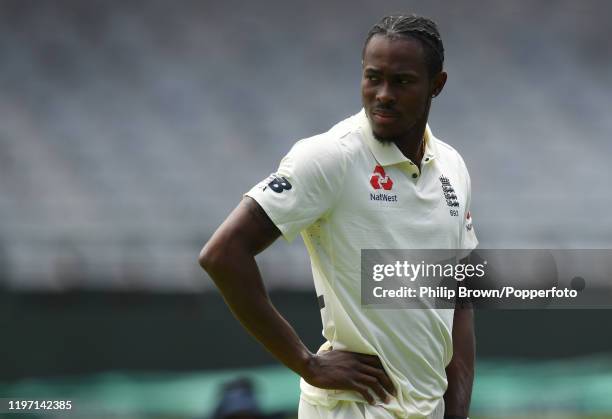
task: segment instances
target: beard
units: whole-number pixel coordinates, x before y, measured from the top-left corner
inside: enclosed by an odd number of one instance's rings
[[[373,136],[380,144],[387,145],[393,143],[394,143],[394,139],[399,138],[396,136],[384,136],[378,135],[373,131],[372,130]]]
[[[393,143],[402,142],[404,139],[413,137],[419,131],[426,126],[431,102],[428,100],[421,112],[416,117],[410,118],[410,120],[405,119],[391,130],[387,129],[385,133],[384,127],[381,127],[383,132],[376,132],[375,125],[370,119],[371,130],[374,138],[381,144],[386,145]]]

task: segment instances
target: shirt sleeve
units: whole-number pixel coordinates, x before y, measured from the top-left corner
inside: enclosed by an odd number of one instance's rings
[[[465,207],[465,211],[463,215],[463,222],[461,234],[461,240],[460,249],[467,250],[471,251],[477,247],[478,243],[473,223],[473,217],[471,211],[471,180],[469,174],[465,168],[467,187],[466,202]]]
[[[339,144],[330,139],[314,137],[310,139],[299,141],[281,161],[278,170],[267,178],[256,185],[245,194],[255,200],[263,209],[272,221],[279,229],[286,240],[290,242],[303,230],[328,213],[335,203],[344,179],[345,166]]]

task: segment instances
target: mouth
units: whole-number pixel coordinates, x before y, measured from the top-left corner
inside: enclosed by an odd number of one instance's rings
[[[372,113],[372,119],[376,122],[380,124],[386,124],[394,122],[399,118],[399,114],[397,112],[386,110],[374,110]]]

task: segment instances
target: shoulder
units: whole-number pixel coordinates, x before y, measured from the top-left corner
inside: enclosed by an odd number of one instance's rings
[[[352,116],[339,122],[326,132],[302,139],[297,141],[283,160],[298,165],[316,166],[321,169],[328,170],[333,168],[342,170],[346,168],[348,162],[363,143],[360,139],[361,133],[361,128],[357,116]]]
[[[357,136],[361,135],[361,127],[359,123],[358,115],[354,115],[341,121],[336,124],[326,132],[302,139],[298,140],[292,147],[291,152],[309,156],[316,155],[323,155],[332,154],[337,157],[350,151],[352,147],[357,143]]]
[[[446,165],[460,173],[468,176],[468,170],[464,160],[460,153],[452,146],[436,137],[432,137],[436,144],[440,160]]]

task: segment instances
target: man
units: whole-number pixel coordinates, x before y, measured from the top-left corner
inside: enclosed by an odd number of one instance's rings
[[[471,310],[365,310],[360,303],[360,249],[473,249],[477,243],[469,214],[470,186],[468,171],[458,152],[434,137],[426,124],[431,102],[442,90],[448,77],[442,69],[444,50],[435,22],[419,16],[391,16],[383,18],[368,34],[363,51],[361,92],[364,110],[320,135],[299,141],[283,159],[276,173],[250,190],[202,250],[199,263],[212,277],[235,316],[274,356],[302,377],[299,418],[465,418],[468,414],[473,377],[474,340]],[[267,297],[254,257],[281,235],[290,241],[300,232],[309,253],[327,341],[315,355],[306,348],[292,328],[276,310]],[[453,185],[453,203],[447,200],[448,185]]]

